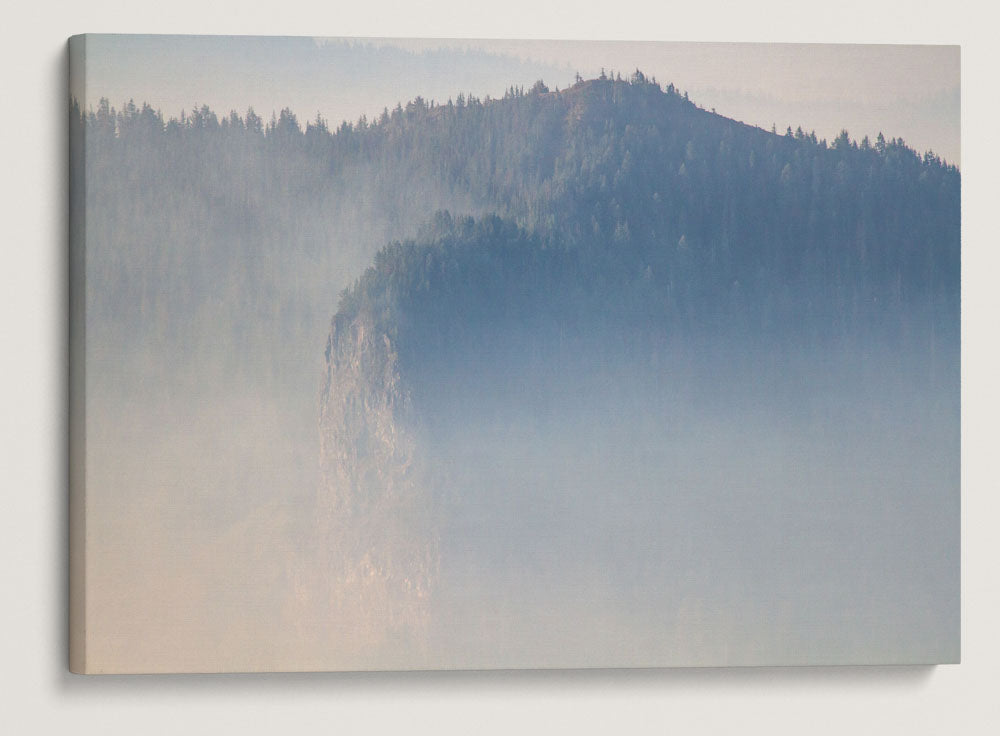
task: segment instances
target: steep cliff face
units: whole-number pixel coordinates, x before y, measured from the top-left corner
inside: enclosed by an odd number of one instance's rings
[[[433,524],[432,498],[421,463],[410,391],[400,371],[398,354],[388,334],[379,327],[369,311],[364,310],[349,320],[339,318],[333,323],[327,349],[327,374],[320,407],[321,486],[318,499],[320,538],[328,567],[330,615],[363,649],[391,641],[397,645],[423,641],[437,565],[437,532]]]

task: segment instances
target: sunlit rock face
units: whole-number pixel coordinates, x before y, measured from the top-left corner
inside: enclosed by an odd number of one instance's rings
[[[317,507],[317,522],[328,565],[330,617],[351,634],[357,649],[376,648],[392,640],[397,645],[423,641],[438,559],[436,532],[431,520],[431,501],[427,484],[423,481],[410,392],[400,372],[398,353],[386,332],[378,328],[370,313],[361,313],[353,321],[335,320],[328,344],[327,378],[320,405],[320,459],[322,480]]]

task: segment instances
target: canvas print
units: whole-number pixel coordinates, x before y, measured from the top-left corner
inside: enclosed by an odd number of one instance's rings
[[[71,670],[102,673],[950,663],[959,661],[960,237],[959,51],[958,47],[87,35],[70,39]]]

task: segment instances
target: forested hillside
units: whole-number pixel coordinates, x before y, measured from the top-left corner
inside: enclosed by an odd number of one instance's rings
[[[454,342],[499,325],[546,325],[559,334],[606,334],[609,328],[647,331],[646,339],[728,338],[772,349],[859,350],[890,345],[930,353],[929,361],[953,362],[953,350],[940,350],[940,339],[958,337],[960,173],[930,153],[921,157],[897,140],[851,141],[846,132],[830,145],[800,131],[778,136],[699,109],[670,87],[664,90],[638,73],[630,81],[590,80],[558,94],[539,85],[528,94],[513,89],[505,101],[468,107],[416,108],[397,127],[402,131],[417,130],[431,138],[429,150],[444,151],[444,179],[490,203],[497,214],[478,220],[438,211],[413,239],[383,248],[363,276],[343,294],[337,321],[346,322],[367,306],[406,351],[409,339],[428,356]]]
[[[464,236],[433,213],[447,209],[453,217],[494,213],[524,232],[536,279],[559,278],[579,281],[576,298],[604,300],[606,308],[644,311],[675,324],[735,320],[780,332],[790,312],[827,334],[850,333],[862,323],[891,319],[898,325],[927,310],[954,322],[958,303],[960,174],[931,153],[921,156],[899,140],[853,141],[845,133],[829,144],[801,131],[773,134],[700,109],[669,85],[664,89],[637,71],[628,82],[607,78],[583,81],[564,91],[511,89],[502,101],[460,96],[441,105],[418,98],[375,119],[329,129],[321,119],[302,125],[288,109],[266,122],[252,111],[220,117],[206,108],[170,121],[147,106],[73,111],[74,130],[87,130],[88,244],[103,266],[93,279],[97,313],[110,309],[126,332],[169,340],[178,319],[187,327],[206,312],[234,323],[236,347],[250,348],[266,322],[279,340],[298,332],[334,306],[328,292],[388,241],[415,238],[422,225],[426,239],[456,244]],[[410,245],[386,249],[378,260],[404,294],[429,280],[432,261],[447,272],[441,247],[415,255]],[[347,302],[375,289],[380,276],[369,274]],[[504,282],[497,293],[514,294],[520,287]]]

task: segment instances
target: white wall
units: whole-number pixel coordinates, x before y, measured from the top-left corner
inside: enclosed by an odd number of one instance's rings
[[[0,468],[4,469],[0,567],[0,729],[7,733],[295,733],[305,730],[439,733],[469,729],[482,733],[633,730],[738,733],[988,733],[999,724],[1000,622],[997,455],[993,418],[997,413],[997,272],[997,239],[988,221],[999,197],[997,143],[989,138],[998,120],[996,25],[986,2],[829,2],[758,0],[732,10],[713,0],[671,9],[663,3],[557,2],[507,0],[484,7],[456,0],[433,0],[427,8],[405,1],[373,0],[340,8],[324,0],[296,2],[173,0],[149,9],[110,0],[41,0],[6,8],[0,100],[0,183],[3,206],[0,331]],[[964,310],[963,427],[963,665],[935,668],[836,668],[669,671],[346,675],[190,676],[86,679],[65,671],[66,290],[65,231],[65,38],[78,32],[153,32],[685,40],[962,43],[963,47]]]

